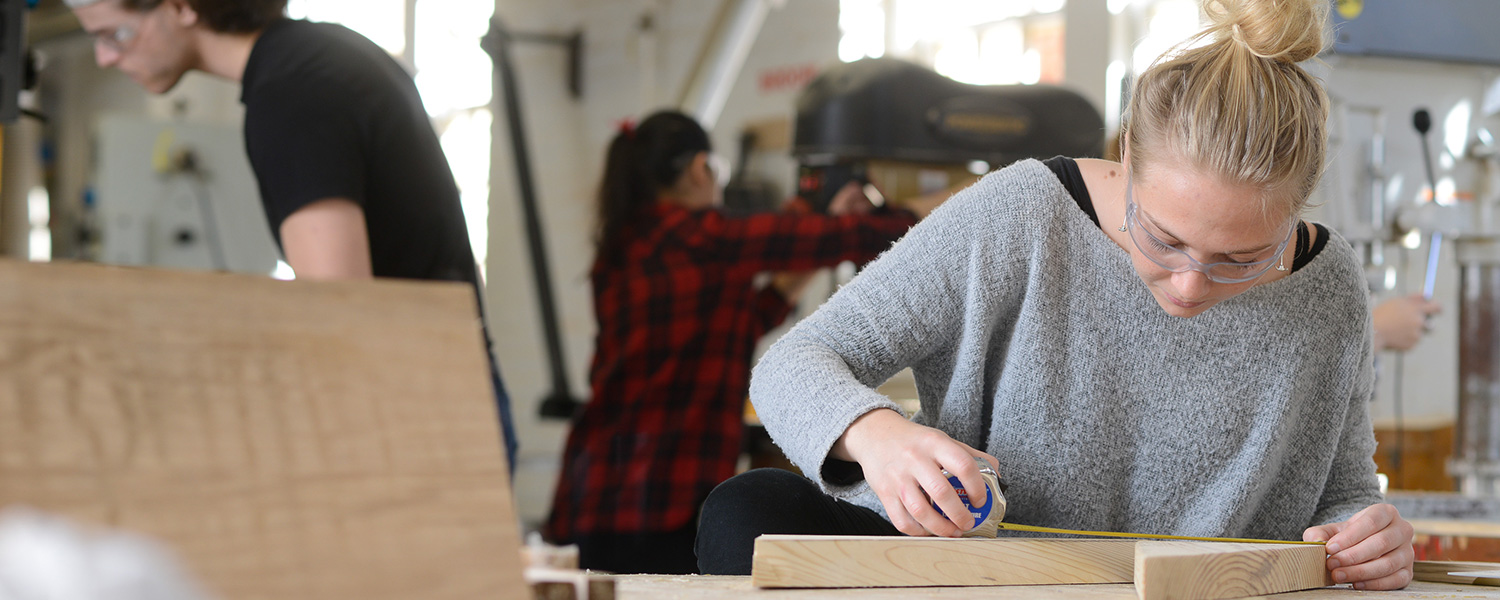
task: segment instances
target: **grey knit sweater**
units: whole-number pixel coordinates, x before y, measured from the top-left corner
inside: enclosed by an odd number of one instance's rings
[[[1028,160],[995,172],[955,196],[773,346],[754,369],[750,397],[770,433],[792,461],[830,494],[885,513],[855,466],[828,457],[831,446],[856,418],[879,407],[900,408],[872,389],[905,367],[913,369],[922,406],[915,419],[996,456],[1009,485],[1007,522],[1057,527],[1187,535],[1299,539],[1307,526],[1342,520],[1381,500],[1372,459],[1375,445],[1366,407],[1372,392],[1371,329],[1367,295],[1358,260],[1336,233],[1315,260],[1287,278],[1254,287],[1188,320],[1167,315],[1138,279],[1127,253],[1098,229],[1044,164]],[[982,398],[994,397],[993,418],[981,423]]]

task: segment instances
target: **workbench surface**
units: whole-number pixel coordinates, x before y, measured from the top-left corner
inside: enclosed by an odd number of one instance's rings
[[[1080,598],[1133,600],[1137,597],[1132,584],[942,588],[899,588],[764,590],[753,588],[748,576],[687,576],[633,575],[617,577],[616,598],[623,600],[690,600],[724,598],[732,599],[751,598],[762,600],[813,600],[861,598],[959,600],[992,599],[1039,600]],[[1280,594],[1269,597],[1278,600],[1379,600],[1500,598],[1500,587],[1493,587],[1417,582],[1403,590],[1391,592],[1360,592],[1343,586]]]

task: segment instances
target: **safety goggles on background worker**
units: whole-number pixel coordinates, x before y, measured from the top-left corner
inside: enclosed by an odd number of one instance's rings
[[[1127,182],[1127,195],[1126,229],[1131,239],[1144,256],[1163,269],[1176,273],[1194,270],[1202,273],[1215,283],[1236,284],[1253,280],[1263,275],[1280,259],[1290,239],[1294,227],[1288,227],[1288,233],[1269,257],[1254,262],[1225,262],[1201,263],[1184,251],[1162,241],[1140,224],[1137,206],[1133,199],[1133,182]]]
[[[731,178],[731,167],[729,161],[722,156],[710,151],[706,153],[706,166],[715,180],[716,185],[720,188],[726,187]],[[674,171],[679,172],[687,168],[698,155],[705,151],[691,151],[675,158],[670,163]]]

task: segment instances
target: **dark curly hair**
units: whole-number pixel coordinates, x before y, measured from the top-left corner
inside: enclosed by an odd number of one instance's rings
[[[287,0],[184,0],[197,13],[205,25],[214,31],[222,33],[250,33],[260,31],[279,19],[284,18]],[[161,5],[164,0],[120,0],[122,7],[130,10],[141,11],[149,11]]]

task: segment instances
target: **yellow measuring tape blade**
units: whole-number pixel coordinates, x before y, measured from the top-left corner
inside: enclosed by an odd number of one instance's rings
[[[1001,522],[997,524],[999,529],[1017,531],[1110,537],[1197,541],[1283,544],[1306,545],[1323,545],[1325,542],[1313,542],[1259,539],[1201,537],[1113,532],[1072,530]]]

